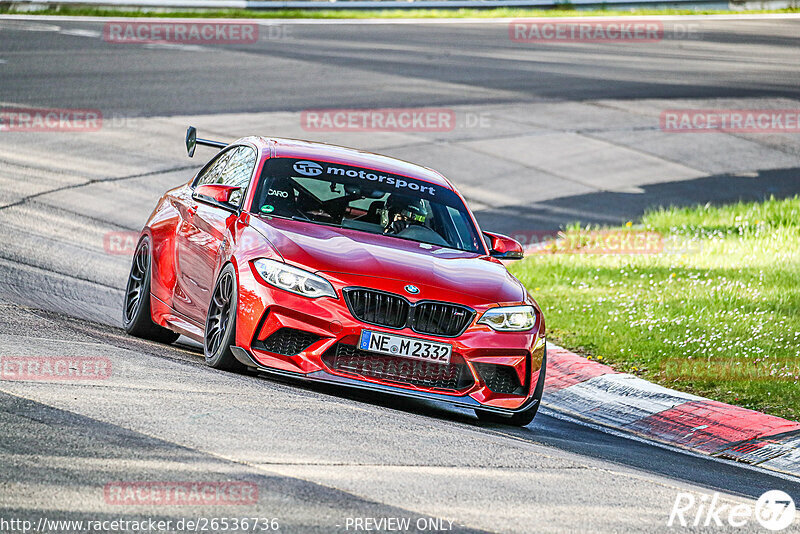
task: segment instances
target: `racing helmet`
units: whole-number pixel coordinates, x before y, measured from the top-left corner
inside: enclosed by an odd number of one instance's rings
[[[423,225],[427,218],[427,212],[421,199],[396,194],[392,194],[387,198],[386,203],[381,215],[381,222],[387,232],[397,233],[409,226],[414,224]]]

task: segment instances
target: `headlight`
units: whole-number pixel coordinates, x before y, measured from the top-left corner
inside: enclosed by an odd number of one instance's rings
[[[336,298],[335,290],[327,280],[319,276],[309,272],[278,261],[267,259],[259,259],[252,262],[256,269],[265,282],[277,288],[312,298],[316,298],[326,296]]]
[[[535,309],[531,306],[526,305],[522,306],[500,307],[487,310],[478,321],[479,324],[484,324],[489,326],[496,331],[526,331],[532,329],[536,323],[536,314]]]

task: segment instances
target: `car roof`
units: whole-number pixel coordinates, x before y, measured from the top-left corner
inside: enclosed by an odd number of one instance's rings
[[[266,137],[248,137],[238,141],[248,141],[257,145],[264,149],[270,149],[270,157],[304,158],[365,168],[418,179],[450,189],[454,189],[453,185],[441,174],[433,169],[398,159],[357,149],[317,142],[286,138]]]

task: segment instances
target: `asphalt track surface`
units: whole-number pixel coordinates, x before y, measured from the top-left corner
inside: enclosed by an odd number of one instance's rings
[[[346,143],[414,159],[414,152],[435,167],[451,165],[448,154],[481,144],[510,165],[529,150],[497,132],[506,128],[503,117],[530,109],[574,119],[596,109],[646,110],[642,99],[657,99],[658,106],[721,102],[729,106],[795,107],[800,94],[800,26],[797,21],[703,22],[700,38],[649,45],[511,45],[504,25],[292,25],[255,45],[195,48],[111,45],[98,38],[102,23],[0,20],[0,101],[3,105],[102,109],[105,115],[139,119],[92,135],[0,132],[0,356],[108,356],[115,370],[110,380],[85,384],[0,381],[0,514],[1,518],[58,519],[276,517],[285,532],[353,532],[349,518],[444,518],[462,532],[692,531],[665,526],[678,492],[721,493],[725,502],[750,502],[769,489],[784,489],[800,503],[800,483],[796,480],[659,447],[567,421],[546,410],[524,429],[479,424],[471,413],[436,404],[373,396],[207,369],[195,345],[185,342],[169,347],[130,338],[119,328],[120,306],[129,258],[102,249],[106,233],[138,231],[161,191],[189,178],[208,150],[193,161],[181,156],[181,128],[190,120],[225,139],[252,132],[259,122],[297,132],[296,112],[309,108],[350,107],[450,106],[461,112],[487,113],[494,120],[492,129],[408,142],[393,135],[345,136]],[[477,163],[462,173],[466,193],[474,199],[483,224],[503,224],[538,201],[590,216],[611,204],[618,217],[636,216],[650,202],[662,199],[721,201],[798,193],[798,136],[713,138],[735,163],[702,166],[686,150],[694,146],[706,161],[714,150],[688,136],[635,160],[638,167],[662,174],[656,184],[639,175],[605,188],[587,177],[584,190],[559,193],[540,183],[533,189],[520,177],[497,190],[479,181],[492,162]],[[238,506],[112,506],[103,498],[105,484],[123,481],[226,481],[248,481],[258,486],[258,504]],[[543,133],[529,124],[518,135],[537,136],[554,151],[567,150],[565,139],[597,143],[602,136],[642,138],[653,128],[566,127]],[[608,181],[607,169],[597,164],[582,170]],[[635,141],[623,139],[613,146],[628,156]],[[499,196],[514,196],[516,186],[523,196],[516,205]]]
[[[800,97],[797,20],[757,20],[665,22],[665,39],[658,43],[546,43],[521,45],[510,40],[506,24],[307,25],[279,23],[271,29],[263,27],[259,43],[221,46],[195,54],[155,44],[149,48],[104,42],[93,33],[80,35],[80,30],[102,32],[103,23],[74,24],[42,21],[39,31],[14,31],[11,22],[3,24],[3,59],[20,58],[5,65],[1,94],[3,101],[87,108],[151,115],[165,115],[298,110],[331,107],[390,107],[501,103],[546,100],[630,99],[651,98]]]

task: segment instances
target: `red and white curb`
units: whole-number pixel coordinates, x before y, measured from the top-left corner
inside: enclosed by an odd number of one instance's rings
[[[608,366],[585,358],[564,349],[548,343],[548,361],[543,406],[571,417],[698,453],[737,461],[800,477],[800,423],[662,387],[629,374],[620,373]]]

